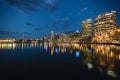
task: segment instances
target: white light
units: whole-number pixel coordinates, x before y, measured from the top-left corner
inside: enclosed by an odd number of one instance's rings
[[[114,77],[118,77],[118,76],[114,71],[108,70],[107,73],[108,75]]]
[[[87,64],[87,65],[89,69],[92,69],[93,67],[94,66],[90,63]]]
[[[54,33],[52,30],[51,33]]]
[[[79,31],[80,30],[76,30],[77,34]]]

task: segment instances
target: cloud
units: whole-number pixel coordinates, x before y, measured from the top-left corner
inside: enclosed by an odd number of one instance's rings
[[[58,0],[6,0],[6,2],[7,2],[11,5],[17,8],[17,9],[22,11],[26,13],[30,13],[36,11],[43,10],[41,9],[49,11],[55,11],[57,9],[58,5]]]
[[[68,31],[68,28],[69,30],[72,24],[69,18],[67,16],[66,18],[62,18],[54,20],[50,25],[51,29],[55,31],[59,31],[57,32],[61,31],[59,32],[64,31]]]
[[[25,22],[25,25],[30,26],[34,26],[32,27],[37,26],[31,22]]]
[[[82,8],[80,12],[83,12],[87,10],[89,8],[83,8],[83,10]]]
[[[79,14],[89,9],[86,7],[82,9],[77,13]]]
[[[42,28],[40,27],[38,27],[33,30],[38,31],[42,30]]]
[[[44,5],[46,10],[53,11],[57,10],[58,6],[58,0],[44,0],[45,2],[44,1],[45,5]]]

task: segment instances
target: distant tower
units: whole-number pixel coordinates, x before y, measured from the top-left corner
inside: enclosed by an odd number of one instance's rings
[[[54,32],[52,31],[51,30],[50,41],[54,41]]]
[[[24,39],[24,33],[22,33],[22,39]]]

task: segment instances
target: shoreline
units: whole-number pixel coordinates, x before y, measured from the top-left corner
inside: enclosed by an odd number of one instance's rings
[[[55,43],[68,43],[73,44],[71,43],[75,44],[73,43],[82,44],[99,44],[112,45],[116,45],[120,46],[120,43],[102,43],[90,42],[52,42]],[[23,42],[19,41],[21,42],[0,42],[0,44],[5,44],[12,43],[10,44],[15,43],[44,43],[45,41],[32,42],[27,41],[29,42]]]

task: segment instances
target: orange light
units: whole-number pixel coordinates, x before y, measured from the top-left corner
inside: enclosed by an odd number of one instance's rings
[[[110,55],[112,58],[113,56],[113,52],[111,50]]]
[[[119,55],[119,61],[120,59],[120,53]]]
[[[116,30],[119,32],[120,32],[120,29]]]
[[[1,50],[2,46],[0,43],[0,48]]]

